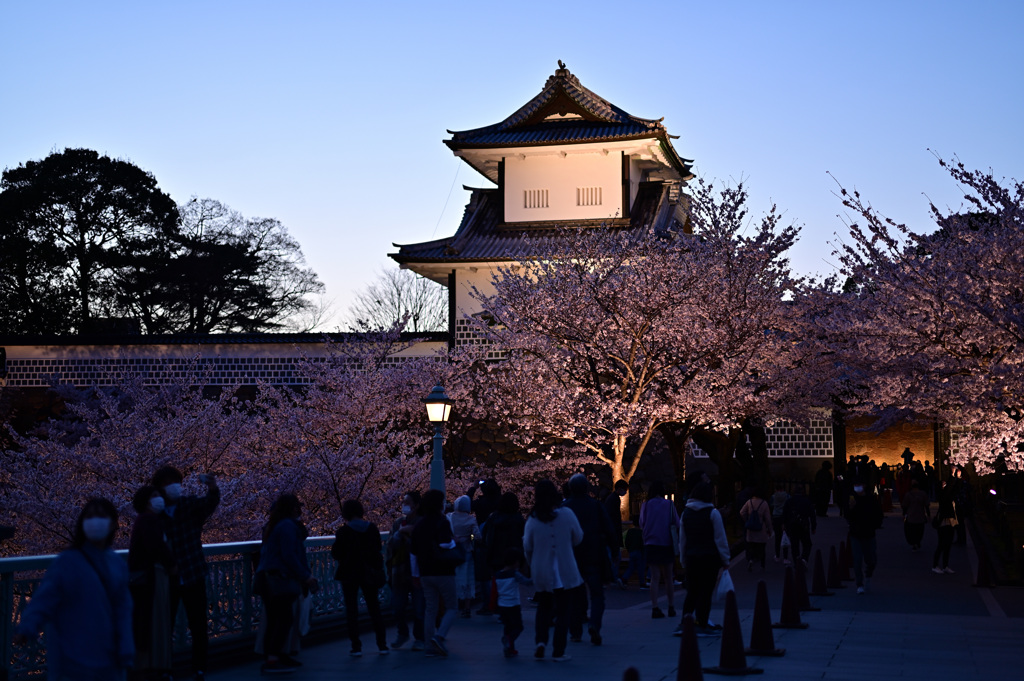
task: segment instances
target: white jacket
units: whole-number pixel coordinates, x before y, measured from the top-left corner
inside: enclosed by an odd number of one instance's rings
[[[570,509],[562,507],[555,510],[555,517],[551,522],[545,523],[532,516],[528,518],[525,525],[523,543],[526,558],[531,568],[531,577],[537,591],[549,592],[559,588],[570,589],[580,585],[583,581],[577,566],[572,548],[583,540],[583,532],[575,513]]]
[[[722,516],[718,510],[710,503],[691,499],[686,502],[686,509],[695,510],[700,510],[711,507],[710,518],[713,528],[715,544],[723,564],[727,566],[731,560],[731,554]],[[682,519],[680,521],[681,529],[679,533],[679,555],[685,558],[686,534]]]

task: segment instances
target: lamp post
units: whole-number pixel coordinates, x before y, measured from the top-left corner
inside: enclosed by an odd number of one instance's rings
[[[426,406],[429,421],[434,424],[435,430],[433,438],[433,455],[431,465],[430,489],[440,490],[444,494],[445,486],[443,452],[443,428],[450,416],[453,404],[453,400],[447,396],[442,385],[438,384],[433,389],[428,397],[423,400]]]

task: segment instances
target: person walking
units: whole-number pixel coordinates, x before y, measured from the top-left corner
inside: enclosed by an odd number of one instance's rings
[[[814,500],[815,512],[818,517],[826,517],[830,498],[833,490],[833,482],[832,463],[829,461],[823,461],[819,470],[815,475]]]
[[[679,519],[672,502],[665,498],[665,489],[660,481],[656,480],[650,484],[648,499],[641,508],[640,523],[643,533],[647,564],[651,573],[650,592],[653,619],[664,618],[665,614],[658,605],[659,597],[659,583],[664,584],[669,616],[675,616],[674,599],[674,582],[672,567],[675,559],[673,544],[673,527],[678,533]]]
[[[766,566],[766,545],[773,533],[772,518],[768,503],[763,499],[759,490],[755,489],[751,497],[740,510],[740,515],[744,522],[746,545],[746,555],[748,563],[748,571],[752,570],[755,562],[759,562],[763,571]]]
[[[575,514],[570,509],[561,507],[562,496],[551,480],[543,479],[534,484],[535,502],[533,511],[525,524],[523,542],[526,559],[531,568],[531,574],[536,590],[537,609],[535,623],[535,659],[544,658],[551,628],[554,626],[552,660],[561,662],[571,659],[566,651],[569,619],[569,591],[583,583],[572,548],[583,541],[583,531]]]
[[[147,679],[170,681],[172,662],[172,633],[169,610],[169,578],[177,575],[173,557],[166,542],[160,515],[164,508],[164,499],[155,486],[145,485],[135,493],[132,504],[138,515],[132,529],[129,546],[128,565],[133,606],[133,634],[137,653],[135,670],[140,677]]]
[[[151,484],[161,490],[165,503],[162,519],[165,535],[178,569],[177,579],[170,582],[170,615],[172,629],[180,603],[184,607],[192,645],[191,663],[195,681],[204,681],[207,661],[208,641],[208,604],[206,586],[207,567],[202,548],[202,528],[219,504],[221,494],[214,475],[207,473],[198,477],[207,488],[206,496],[182,496],[183,477],[179,469],[166,465],[155,472]]]
[[[784,510],[786,502],[789,500],[790,496],[785,490],[784,484],[780,482],[775,485],[775,491],[772,496],[771,500],[772,514],[772,525],[774,540],[774,560],[778,562],[783,559],[782,550],[782,542],[784,534]]]
[[[633,573],[637,575],[640,588],[647,588],[647,573],[643,537],[639,524],[639,516],[634,515],[631,520],[631,527],[624,532],[623,543],[629,557],[627,569],[620,579],[625,587]]]
[[[419,509],[421,518],[413,530],[412,535],[411,551],[415,559],[414,577],[418,574],[423,588],[425,604],[424,623],[424,633],[428,645],[427,656],[448,656],[447,639],[449,631],[457,614],[457,606],[455,586],[455,571],[457,563],[449,559],[447,552],[457,547],[449,521],[444,514],[444,494],[439,490],[429,490],[422,497]],[[444,612],[439,624],[435,624],[443,605]]]
[[[280,495],[272,506],[268,521],[264,528],[260,559],[257,569],[257,584],[266,609],[267,623],[264,641],[265,660],[261,668],[264,673],[289,672],[301,664],[288,655],[288,639],[295,617],[295,603],[305,588],[315,593],[319,584],[312,575],[308,565],[304,543],[306,532],[301,522],[302,504],[294,494],[286,493]]]
[[[341,582],[346,612],[348,634],[351,644],[350,656],[361,656],[361,642],[359,632],[358,594],[361,589],[372,622],[379,654],[384,655],[389,653],[385,629],[378,596],[379,589],[387,582],[383,561],[381,536],[376,525],[365,520],[363,505],[357,500],[350,499],[343,502],[341,511],[344,523],[338,530],[331,550],[332,556],[337,562],[335,580]]]
[[[414,579],[411,562],[411,535],[420,517],[418,512],[421,496],[417,490],[409,490],[403,497],[401,510],[402,515],[392,526],[386,549],[386,560],[389,567],[392,590],[392,603],[397,629],[396,639],[391,643],[391,649],[399,649],[409,640],[410,634],[409,620],[411,610],[412,616],[412,634],[414,639],[411,649],[415,651],[422,651],[425,647],[423,618],[425,609],[422,587],[418,579]]]
[[[629,486],[625,480],[617,480],[614,485],[613,490],[603,502],[611,524],[613,539],[612,544],[609,549],[609,557],[614,580],[621,587],[619,576],[621,561],[621,554],[624,547],[624,531],[622,518],[623,508],[623,500],[628,493]]]
[[[811,547],[811,537],[816,531],[817,521],[814,506],[810,499],[806,496],[803,484],[796,484],[793,495],[786,503],[784,510],[784,520],[785,530],[790,540],[793,560],[802,560],[806,563],[810,557]]]
[[[455,569],[456,593],[460,615],[465,618],[471,617],[471,607],[476,595],[476,585],[475,548],[478,540],[483,544],[476,518],[471,511],[471,498],[464,494],[455,500],[453,512],[448,515],[455,541],[465,553],[467,559]],[[485,573],[490,574],[489,570]]]
[[[532,579],[527,578],[519,571],[523,558],[521,551],[511,548],[506,551],[503,568],[495,572],[495,580],[497,592],[497,611],[503,626],[503,635],[501,639],[504,657],[514,657],[519,654],[515,646],[516,640],[524,629],[522,616],[520,590],[519,585],[533,585]]]
[[[688,615],[693,616],[697,635],[703,637],[716,635],[722,627],[710,624],[712,594],[721,571],[728,567],[731,556],[723,519],[720,513],[713,505],[714,489],[710,482],[702,481],[694,488],[682,514],[680,538],[680,553],[687,572],[687,591],[683,606],[683,619]],[[683,632],[683,621],[672,634],[680,637]]]
[[[919,481],[910,477],[908,489],[901,497],[901,503],[904,520],[904,530],[906,541],[914,551],[920,550],[924,534],[926,523],[931,519],[930,504],[927,493],[921,489]]]
[[[883,520],[883,513],[880,500],[871,490],[867,489],[863,481],[856,480],[853,486],[853,492],[847,514],[854,574],[858,594],[864,594],[869,586],[877,564],[877,554],[876,531],[881,525]]]
[[[933,555],[933,572],[941,574],[953,574],[954,570],[949,567],[949,557],[955,534],[955,528],[959,523],[955,500],[957,491],[948,478],[942,481],[938,494],[938,506],[936,514],[932,521],[938,535],[938,545]]]
[[[24,645],[37,639],[41,630],[46,629],[47,677],[57,680],[121,681],[134,663],[135,653],[132,628],[132,601],[129,589],[129,571],[124,561],[111,549],[118,527],[118,512],[108,499],[94,498],[86,502],[76,521],[72,546],[58,555],[33,593],[20,619],[14,638],[15,645]]]
[[[604,583],[612,579],[609,551],[615,543],[612,527],[605,508],[601,503],[589,495],[589,484],[585,475],[578,473],[569,478],[568,487],[570,495],[563,505],[575,514],[583,532],[583,539],[574,549],[574,556],[583,581],[570,595],[569,633],[573,640],[581,640],[583,623],[587,618],[587,597],[589,592],[590,609],[588,633],[592,645],[600,646],[603,640],[601,634],[605,604]]]

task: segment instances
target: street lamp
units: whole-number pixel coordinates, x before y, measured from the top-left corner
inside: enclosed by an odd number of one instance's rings
[[[423,400],[426,406],[429,421],[434,424],[435,430],[433,438],[433,456],[431,466],[430,488],[445,492],[444,466],[443,455],[443,427],[450,417],[453,401],[445,392],[442,385],[438,384],[433,389],[428,397]]]

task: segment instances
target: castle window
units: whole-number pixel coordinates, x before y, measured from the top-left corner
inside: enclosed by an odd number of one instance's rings
[[[601,187],[578,187],[576,190],[576,206],[593,206],[602,205],[602,201],[603,195]]]
[[[533,189],[531,190],[524,190],[524,208],[528,209],[533,208],[549,208],[549,190],[545,189]]]

